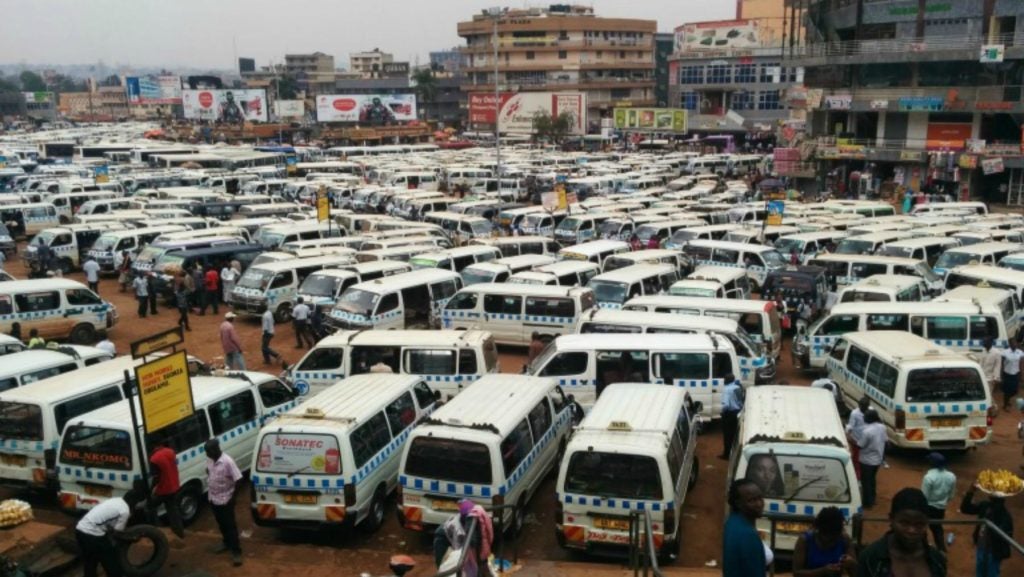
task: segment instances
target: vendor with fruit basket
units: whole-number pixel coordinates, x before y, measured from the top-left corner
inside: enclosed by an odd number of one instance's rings
[[[977,515],[979,519],[989,521],[1005,533],[1008,537],[1013,537],[1013,520],[1005,504],[1006,498],[1024,491],[1024,482],[1014,474],[1004,470],[996,471],[981,471],[978,479],[964,496],[960,509],[961,513]],[[991,531],[987,525],[981,524],[974,529],[973,538],[976,548],[976,576],[981,577],[999,577],[1001,562],[1010,556],[1010,545],[1005,539]],[[974,496],[976,489],[989,494],[989,499],[975,503]]]

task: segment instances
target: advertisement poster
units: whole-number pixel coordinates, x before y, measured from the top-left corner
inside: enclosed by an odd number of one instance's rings
[[[750,455],[745,475],[745,478],[754,482],[760,487],[765,497],[771,499],[794,499],[804,502],[848,503],[851,499],[850,490],[851,480],[847,476],[843,465],[838,459],[769,453]]]
[[[317,122],[348,122],[371,126],[381,126],[410,121],[417,119],[417,107],[416,96],[412,94],[385,95],[381,94],[372,94],[368,95],[321,95],[317,97]]]
[[[586,133],[586,116],[587,102],[585,94],[577,92],[556,93],[552,92],[524,92],[511,94],[507,99],[503,98],[499,112],[498,124],[500,132],[526,134],[533,134],[533,118],[539,113],[556,116],[566,112],[574,118],[568,134],[581,135]],[[493,105],[493,93],[490,97]]]
[[[194,408],[187,358],[183,350],[136,367],[135,372],[140,404],[142,409],[146,432],[151,433],[192,415]]]
[[[209,89],[211,90],[182,90],[182,96],[185,118],[215,121],[219,122],[236,123],[259,121],[266,122],[268,117],[265,92],[261,89],[243,89],[221,90]]]
[[[759,28],[757,20],[733,20],[729,21],[714,21],[689,24],[676,28],[675,33],[675,48],[676,52],[696,50],[707,50],[737,48],[753,48],[761,45]]]
[[[1003,160],[1000,156],[996,158],[989,158],[981,160],[982,172],[986,175],[1001,173],[1004,171],[1004,165]]]
[[[613,112],[614,125],[617,130],[646,130],[662,132],[686,132],[688,127],[687,120],[687,113],[686,109],[664,108],[616,108]]]
[[[277,100],[274,104],[275,115],[280,118],[302,118],[305,112],[304,107],[304,101],[300,100]]]
[[[271,433],[264,436],[258,452],[256,470],[263,473],[339,474],[341,470],[338,439],[334,435],[297,433]]]
[[[140,77],[125,77],[125,84],[127,96],[129,104],[182,104],[182,91],[180,78],[176,76],[142,76]]]
[[[980,63],[1000,63],[1004,61],[1005,45],[1001,44],[982,45],[979,60]]]
[[[785,205],[783,201],[769,201],[767,204],[767,213],[766,222],[768,226],[778,226],[782,225]]]
[[[970,123],[929,123],[927,128],[926,147],[927,150],[961,150],[965,148],[967,140],[971,138],[972,126]]]

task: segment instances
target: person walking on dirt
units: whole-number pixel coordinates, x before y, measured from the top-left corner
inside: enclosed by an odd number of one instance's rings
[[[123,498],[116,497],[105,500],[94,507],[76,524],[75,535],[78,544],[83,565],[83,577],[98,577],[97,567],[102,566],[107,577],[123,577],[123,572],[117,547],[114,540],[122,535],[134,508],[141,500],[141,495],[132,490],[127,492]]]
[[[98,293],[100,266],[92,256],[88,256],[86,262],[82,265],[82,269],[85,274],[88,288],[98,295]]]
[[[230,456],[223,453],[218,440],[214,438],[207,441],[204,448],[207,456],[208,496],[212,511],[223,539],[222,544],[216,549],[216,553],[231,552],[234,567],[242,565],[242,555],[235,513],[235,497],[238,486],[242,479],[242,474],[234,461]]]
[[[1022,364],[1024,364],[1024,350],[1020,349],[1016,339],[1010,339],[1008,348],[1002,351],[1002,361],[1001,387],[1003,395],[1002,408],[1004,411],[1008,410],[1011,401],[1018,391]]]
[[[175,304],[179,312],[178,324],[183,327],[187,331],[191,331],[189,323],[189,306],[188,285],[187,281],[191,278],[185,270],[180,270],[175,285]]]
[[[291,311],[296,341],[296,349],[300,349],[305,348],[307,340],[310,347],[314,346],[316,342],[309,333],[309,320],[311,312],[310,307],[304,303],[303,297],[298,297],[296,304]]]
[[[221,297],[220,290],[220,277],[215,267],[211,265],[206,271],[203,276],[203,281],[204,289],[203,293],[204,299],[201,305],[201,315],[205,315],[206,309],[211,306],[213,314],[219,314],[219,302]]]
[[[972,536],[976,549],[976,577],[999,577],[1001,562],[1010,557],[1011,551],[1010,544],[1004,539],[997,535],[985,525],[977,525]],[[960,508],[960,513],[976,515],[980,519],[989,521],[1009,536],[1013,537],[1013,519],[1011,513],[1006,509],[1005,498],[991,495],[987,501],[974,502],[974,496],[978,486],[976,482],[968,489],[963,498]]]
[[[851,457],[854,461],[855,473],[859,480],[861,473],[859,460],[860,448],[858,444],[860,440],[862,431],[865,424],[864,419],[864,415],[870,407],[870,398],[865,395],[858,402],[858,406],[851,411],[849,415],[846,430],[847,437],[850,442],[851,452]]]
[[[246,371],[241,343],[234,326],[234,320],[237,315],[230,311],[225,314],[224,319],[219,328],[220,337],[225,357],[225,364],[228,369]]]
[[[158,314],[157,304],[158,296],[158,291],[156,286],[155,273],[149,272],[145,277],[147,282],[149,297],[148,301],[149,307],[149,314],[154,315]]]
[[[145,276],[135,276],[131,283],[138,303],[137,312],[139,318],[146,318],[148,310],[149,292],[149,284]]]
[[[759,577],[763,576],[770,561],[767,554],[771,551],[762,542],[755,525],[758,518],[763,515],[764,499],[759,484],[749,479],[736,479],[729,487],[727,499],[731,512],[725,524],[723,538],[723,556],[722,573],[723,577]]]
[[[887,431],[876,410],[870,408],[864,415],[865,424],[861,432],[861,437],[858,443],[860,450],[859,457],[861,473],[862,495],[863,508],[870,509],[875,505],[877,493],[876,488],[877,473],[883,462],[887,438]]]
[[[223,294],[223,302],[228,303],[231,294],[240,275],[240,264],[237,260],[225,265],[220,272],[220,277]]]
[[[275,334],[275,322],[272,310],[268,308],[261,317],[262,334],[261,341],[261,350],[265,366],[270,363],[272,357],[282,363],[282,368],[286,365],[280,354],[270,347],[270,343]]]
[[[946,507],[956,491],[956,475],[946,468],[946,458],[941,453],[933,452],[928,455],[928,460],[931,468],[927,471],[923,479],[921,489],[928,501],[928,516],[931,521],[940,521],[945,518]],[[943,528],[941,524],[931,524],[930,529],[933,535],[936,548],[943,552],[947,551],[944,539]]]
[[[160,505],[164,506],[169,524],[174,534],[182,540],[185,536],[181,517],[179,496],[180,486],[179,474],[175,451],[163,443],[158,443],[151,455],[149,460],[152,466],[152,473],[155,478],[151,497],[148,503],[148,512],[151,519],[155,519]]]

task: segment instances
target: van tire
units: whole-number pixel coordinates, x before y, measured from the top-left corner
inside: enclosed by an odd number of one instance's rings
[[[699,473],[700,463],[698,456],[694,455],[693,463],[692,463],[690,476],[687,482],[687,488],[688,492],[693,490],[697,482],[698,477]]]
[[[277,308],[273,316],[274,316],[275,322],[280,323],[286,323],[292,320],[291,313],[291,305],[283,304]]]
[[[201,491],[195,483],[182,488],[178,498],[179,512],[183,526],[189,526],[198,518],[203,502]]]
[[[525,496],[521,496],[514,510],[511,525],[509,529],[510,535],[517,537],[521,535],[525,525],[526,511],[525,504]]]
[[[84,345],[93,345],[96,341],[96,331],[92,324],[83,323],[82,324],[76,325],[71,332],[69,338],[73,344]]]
[[[368,510],[367,515],[363,523],[363,529],[368,533],[374,533],[382,526],[385,516],[386,494],[383,486],[378,486],[375,491]]]
[[[169,546],[167,538],[159,528],[151,525],[136,525],[126,529],[125,534],[136,540],[149,540],[152,544],[153,552],[151,557],[143,563],[136,565],[132,564],[128,556],[130,543],[118,543],[117,549],[118,561],[125,577],[149,577],[161,569],[168,557],[169,551]]]

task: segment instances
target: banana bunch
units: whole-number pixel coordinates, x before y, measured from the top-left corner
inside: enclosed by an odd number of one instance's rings
[[[0,527],[11,527],[28,521],[33,518],[31,506],[22,500],[10,499],[0,502]]]
[[[980,473],[978,478],[978,482],[981,488],[989,492],[997,493],[1001,493],[1009,495],[1018,493],[1024,490],[1024,482],[1017,475],[1007,470],[1001,469],[999,470],[985,470]]]

